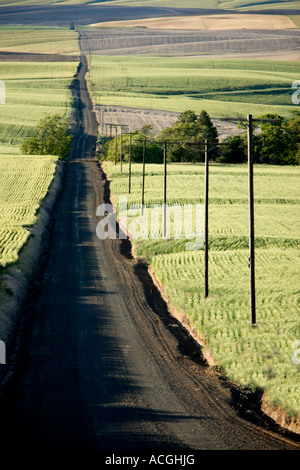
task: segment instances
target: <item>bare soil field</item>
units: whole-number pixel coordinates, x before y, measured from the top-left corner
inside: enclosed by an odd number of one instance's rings
[[[282,29],[297,28],[289,17],[282,15],[248,14],[223,14],[214,15],[204,15],[150,18],[134,20],[116,21],[95,23],[90,26],[94,27],[146,27],[150,29],[164,29],[205,30],[260,29]]]
[[[97,55],[129,55],[133,54],[165,56],[206,56],[210,55],[229,56],[256,57],[297,60],[300,54],[300,38],[299,31],[295,29],[280,29],[274,30],[260,29],[218,30],[213,31],[203,30],[161,30],[141,28],[114,28],[110,29],[93,29],[80,31],[80,46],[82,53]]]
[[[133,132],[137,130],[142,130],[143,126],[150,125],[151,127],[151,132],[156,137],[164,128],[172,126],[174,122],[176,122],[180,113],[159,110],[147,109],[142,109],[127,107],[105,105],[101,106],[97,104],[94,108],[99,126],[99,133],[103,136],[110,136],[110,128],[112,128],[113,136],[115,135],[115,128],[110,126],[110,124],[117,124],[123,126],[123,133]],[[220,140],[222,140],[233,135],[241,134],[245,131],[242,129],[238,129],[236,125],[231,123],[212,119],[214,125],[217,129]],[[118,135],[120,135],[120,128],[117,128]]]

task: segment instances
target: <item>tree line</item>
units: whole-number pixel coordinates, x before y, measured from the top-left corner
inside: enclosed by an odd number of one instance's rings
[[[178,120],[170,127],[165,128],[155,139],[151,132],[151,126],[144,126],[141,131],[131,132],[131,162],[141,162],[143,157],[143,141],[147,139],[147,163],[162,163],[162,143],[167,140],[167,160],[171,162],[204,162],[204,143],[206,139],[210,148],[209,155],[210,160],[222,163],[243,163],[247,161],[247,134],[235,135],[225,140],[226,145],[220,146],[217,130],[207,112],[203,110],[198,117],[194,111],[189,110],[180,114]],[[267,114],[260,117],[271,119],[276,118],[280,122],[261,122],[259,131],[254,135],[254,163],[262,163],[284,165],[298,165],[300,161],[300,113],[296,113],[288,120],[273,114]],[[116,148],[121,149],[121,137],[118,136],[116,145],[115,138],[101,140],[99,158],[103,160],[120,160],[120,152],[116,152]],[[125,133],[122,137],[122,157],[123,161],[129,161],[130,136]]]
[[[131,138],[128,134],[122,135],[122,161],[129,161],[129,148],[131,147],[131,162],[141,162],[143,158],[143,149],[144,141],[147,140],[147,163],[162,163],[162,145],[164,141],[168,141],[167,152],[167,160],[171,162],[204,162],[204,141],[208,142],[210,160],[222,163],[243,163],[247,161],[247,133],[232,136],[225,141],[226,145],[219,146],[218,132],[206,110],[203,110],[198,117],[194,111],[189,110],[180,114],[177,121],[170,127],[165,128],[154,140],[151,126],[147,125],[140,131],[131,132]],[[262,122],[258,131],[254,137],[254,162],[281,165],[300,165],[300,113],[298,111],[288,120],[273,114],[267,114],[260,117],[271,119],[276,118],[278,122]],[[55,155],[62,159],[66,158],[70,153],[72,137],[68,124],[60,115],[44,117],[37,126],[36,135],[24,141],[20,150],[25,154]],[[116,143],[115,138],[106,140],[101,137],[99,158],[103,160],[120,160],[120,152],[116,152]],[[117,148],[121,148],[121,138],[120,135],[117,139]],[[130,147],[130,138],[133,143]]]

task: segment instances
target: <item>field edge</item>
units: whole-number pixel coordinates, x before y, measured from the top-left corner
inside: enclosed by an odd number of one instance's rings
[[[30,284],[33,279],[42,255],[50,221],[55,204],[62,188],[64,169],[62,162],[57,161],[55,173],[40,207],[36,221],[32,228],[31,235],[19,251],[19,258],[15,263],[8,265],[5,273],[2,277],[0,288],[0,327],[1,339],[5,342],[7,358],[11,356],[8,352],[12,346],[16,331],[16,327],[19,321],[21,308],[27,297]]]

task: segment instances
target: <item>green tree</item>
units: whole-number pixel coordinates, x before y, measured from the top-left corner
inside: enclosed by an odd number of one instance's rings
[[[227,163],[244,163],[247,159],[247,144],[246,140],[244,136],[235,135],[226,140],[227,146],[222,146],[220,151],[220,155],[217,159],[218,162]]]
[[[264,118],[276,118],[281,121],[274,123],[271,122],[261,123],[261,133],[255,137],[255,160],[259,162],[284,165],[294,165],[300,163],[299,155],[300,153],[300,113],[295,113],[294,117],[286,120],[273,114],[267,114],[261,117]]]
[[[55,155],[62,159],[66,158],[69,154],[71,147],[71,143],[72,137],[69,133],[68,125],[59,114],[52,116],[47,116],[40,121],[37,127],[37,137],[32,137],[24,141],[21,147],[21,151],[26,154]]]
[[[204,160],[204,141],[207,139],[210,144],[212,144],[209,156],[213,161],[218,155],[218,149],[216,145],[218,142],[218,136],[217,131],[206,111],[202,111],[198,117],[194,111],[189,110],[180,114],[178,121],[174,123],[172,127],[167,128],[162,131],[159,137],[159,140],[166,140],[170,142],[168,145],[168,160],[171,161],[185,162],[202,161]]]
[[[22,145],[21,146],[21,151],[25,154],[32,154],[30,155],[42,154],[42,146],[40,140],[36,137],[31,137],[24,141]]]
[[[282,163],[285,158],[287,149],[286,148],[286,135],[284,122],[283,118],[273,114],[268,114],[261,116],[261,118],[274,119],[279,119],[280,121],[275,123],[271,122],[262,122],[260,126],[261,133],[256,136],[254,140],[255,148],[255,161],[261,162],[263,163],[278,164]]]
[[[287,147],[287,155],[285,161],[286,164],[293,164],[300,165],[300,113],[295,113],[295,116],[289,120],[286,126],[288,138]]]
[[[143,158],[143,152],[144,140],[146,140],[146,163],[161,163],[163,160],[163,151],[160,146],[148,140],[147,135],[140,131],[136,131],[131,134],[131,162],[142,162]],[[118,163],[120,160],[120,154],[121,138],[120,135],[117,139],[117,149],[116,146],[116,139],[114,138],[107,140],[101,148],[100,155],[101,160],[107,160],[112,161],[116,160]],[[125,163],[129,161],[130,145],[130,137],[127,133],[122,136],[122,159]]]

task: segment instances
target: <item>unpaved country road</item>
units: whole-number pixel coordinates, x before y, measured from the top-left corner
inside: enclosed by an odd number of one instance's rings
[[[47,260],[40,274],[39,283],[24,308],[24,321],[19,332],[16,364],[10,378],[3,387],[1,401],[1,449],[24,450],[148,450],[155,451],[164,450],[180,452],[187,450],[298,449],[297,444],[239,418],[230,403],[231,398],[230,387],[209,371],[197,356],[189,357],[190,340],[182,334],[175,320],[168,317],[158,297],[149,295],[142,279],[146,280],[146,271],[131,258],[126,243],[119,240],[99,240],[96,235],[97,216],[96,209],[107,197],[107,184],[95,159],[88,157],[96,128],[83,79],[85,67],[81,67],[79,74],[83,107],[83,132],[78,138],[75,157],[66,163],[64,188],[56,209]]]

